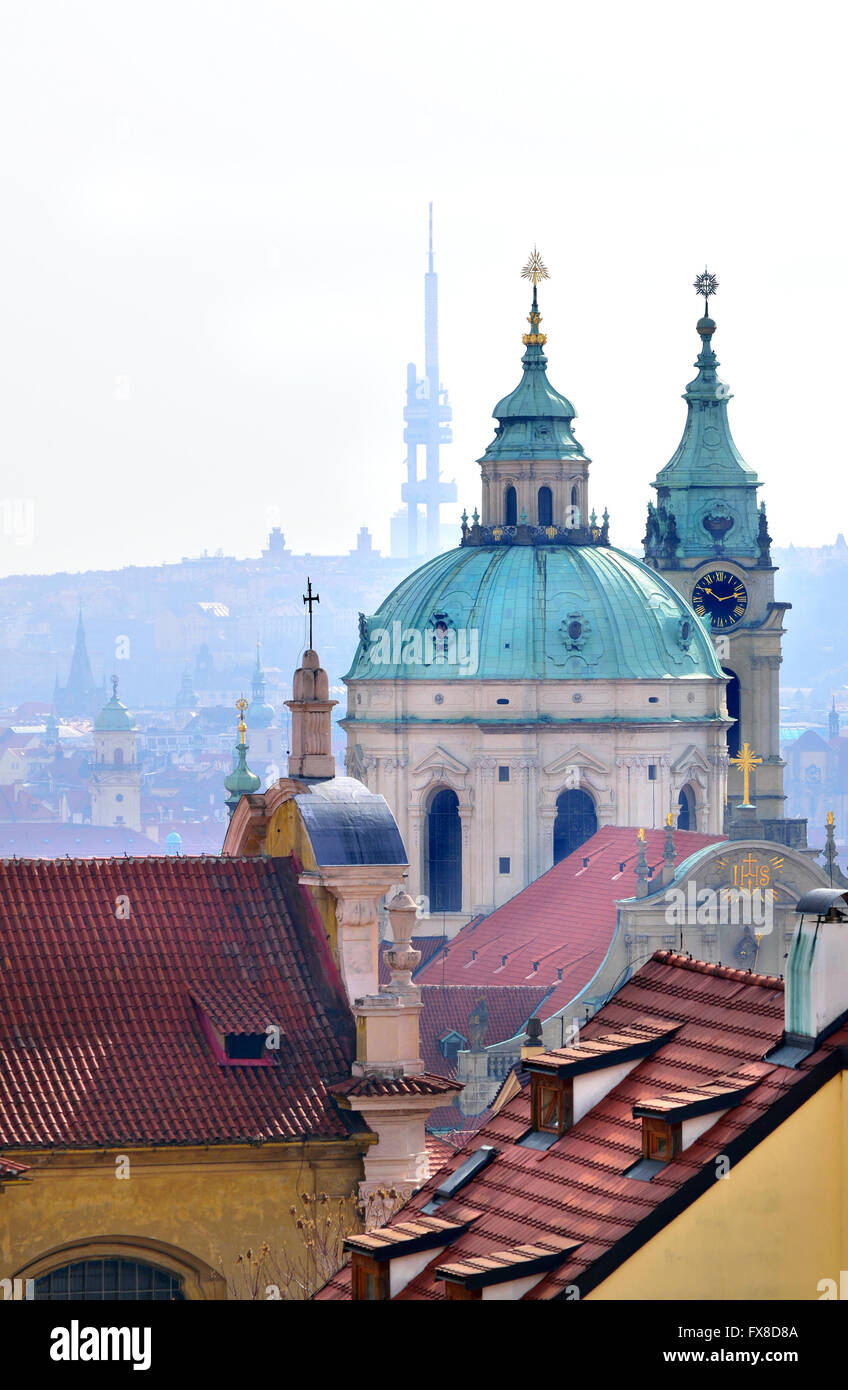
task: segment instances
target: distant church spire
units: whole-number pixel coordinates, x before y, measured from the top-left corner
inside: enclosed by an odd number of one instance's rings
[[[64,688],[57,686],[54,701],[58,714],[68,717],[93,717],[100,707],[105,695],[105,685],[96,686],[87,650],[81,605],[78,612],[75,642],[67,683]]]
[[[267,702],[265,673],[261,662],[260,643],[257,639],[256,650],[256,661],[252,676],[252,697],[248,712],[251,727],[255,729],[268,729],[273,722],[275,712],[272,705]]]
[[[828,732],[831,739],[838,737],[840,732],[840,720],[835,701],[835,691],[832,697],[832,706],[828,716]]]

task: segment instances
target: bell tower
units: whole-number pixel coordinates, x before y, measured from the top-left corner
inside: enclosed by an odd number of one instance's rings
[[[776,601],[765,505],[756,501],[760,482],[735,445],[728,420],[729,387],[717,376],[718,363],[712,343],[717,324],[709,314],[709,299],[719,287],[715,276],[706,271],[695,279],[695,290],[705,298],[705,311],[696,326],[700,341],[696,377],[686,387],[687,419],[680,445],[652,484],[657,494],[656,505],[649,503],[644,548],[645,561],[667,577],[711,629],[718,659],[728,679],[726,698],[729,717],[734,721],[727,734],[729,756],[735,758],[746,743],[762,757],[752,792],[760,821],[768,823],[767,836],[794,844],[804,840],[804,822],[784,822],[783,762],[779,744],[779,673],[784,614],[791,604]],[[728,804],[731,814],[743,795],[741,772],[731,763],[728,774]]]
[[[139,736],[135,718],[130,711],[117,697],[118,678],[113,676],[111,698],[97,717],[93,728],[94,758],[90,773],[91,815],[92,826],[122,826],[135,831],[141,831],[141,799],[142,775],[139,757]]]

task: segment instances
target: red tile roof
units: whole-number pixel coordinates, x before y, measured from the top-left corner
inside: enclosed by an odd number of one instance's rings
[[[95,1146],[282,1141],[310,1136],[344,1138],[356,1121],[340,1112],[327,1090],[348,1075],[354,1051],[353,1020],[324,933],[288,859],[191,859],[167,858],[0,862],[0,1146]],[[264,1004],[268,1019],[283,1024],[284,1036],[273,1067],[219,1065],[207,1041],[191,997],[193,987],[234,1009]]]
[[[488,1012],[488,1021],[483,1042],[484,1047],[509,1039],[522,1030],[528,1019],[534,1015],[551,991],[540,986],[482,986],[471,984],[434,984],[422,984],[422,1011],[420,1017],[421,1054],[427,1069],[449,1076],[456,1076],[457,1062],[441,1053],[440,1040],[453,1030],[470,1042],[469,1016],[483,1000]]]
[[[637,831],[632,828],[608,827],[598,830],[587,842],[494,912],[465,927],[416,972],[415,984],[533,985],[550,991],[540,1017],[550,1018],[584,990],[601,965],[612,942],[617,920],[616,901],[636,894]],[[723,837],[676,831],[674,837],[678,863],[702,848],[723,841]],[[649,865],[658,873],[662,865],[665,830],[646,830],[646,852]]]
[[[396,1220],[411,1221],[431,1201],[438,1186],[483,1144],[495,1147],[496,1158],[437,1210],[446,1220],[457,1219],[469,1207],[481,1213],[469,1231],[429,1265],[397,1296],[402,1300],[440,1300],[445,1286],[435,1278],[436,1266],[496,1254],[552,1235],[579,1245],[557,1269],[544,1275],[524,1298],[543,1300],[589,1293],[635,1250],[715,1182],[715,1158],[722,1153],[735,1163],[785,1118],[792,1103],[800,1103],[828,1076],[844,1064],[838,1049],[848,1047],[848,1025],[835,1032],[795,1070],[779,1065],[760,1066],[764,1055],[783,1035],[783,981],[661,952],[635,974],[582,1031],[586,1039],[627,1028],[649,1016],[659,1023],[681,1023],[680,1029],[657,1051],[642,1060],[546,1152],[519,1144],[531,1125],[529,1086],[509,1102],[398,1213]],[[648,1182],[625,1175],[641,1154],[641,1121],[632,1112],[641,1102],[695,1087],[709,1089],[729,1076],[754,1086],[715,1122]],[[344,1269],[318,1294],[318,1298],[350,1298],[350,1272]]]
[[[456,1146],[444,1138],[439,1138],[427,1132],[426,1137],[426,1148],[430,1161],[430,1175],[434,1175],[456,1152]]]
[[[444,947],[448,939],[444,934],[432,936],[423,935],[413,937],[411,943],[412,947],[421,953],[422,959],[416,971],[422,970],[435,953]],[[379,945],[378,964],[378,984],[389,984],[391,977],[391,972],[383,957],[383,953],[392,943],[387,940],[382,940]]]
[[[334,1084],[329,1088],[333,1095],[347,1098],[353,1096],[359,1097],[408,1095],[412,1096],[448,1094],[463,1089],[458,1083],[437,1075],[427,1075],[403,1076],[392,1079],[377,1076],[359,1077],[352,1077]]]

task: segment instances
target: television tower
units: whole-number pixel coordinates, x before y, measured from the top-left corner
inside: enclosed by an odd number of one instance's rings
[[[448,422],[452,417],[447,391],[440,384],[438,364],[438,286],[433,264],[433,206],[430,202],[428,270],[425,276],[425,375],[419,378],[414,363],[408,364],[404,439],[407,446],[407,481],[402,488],[402,500],[407,504],[408,556],[413,558],[419,555],[419,506],[424,506],[426,515],[425,555],[435,555],[441,550],[440,505],[457,499],[457,487],[454,481],[447,483],[440,480],[439,451],[441,445],[451,442],[452,434]],[[425,476],[418,478],[418,446],[425,449]]]

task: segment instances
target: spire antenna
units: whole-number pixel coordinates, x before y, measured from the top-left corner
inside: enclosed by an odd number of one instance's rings
[[[433,231],[433,204],[431,200],[429,204],[429,254],[428,269],[431,274],[434,268]]]

